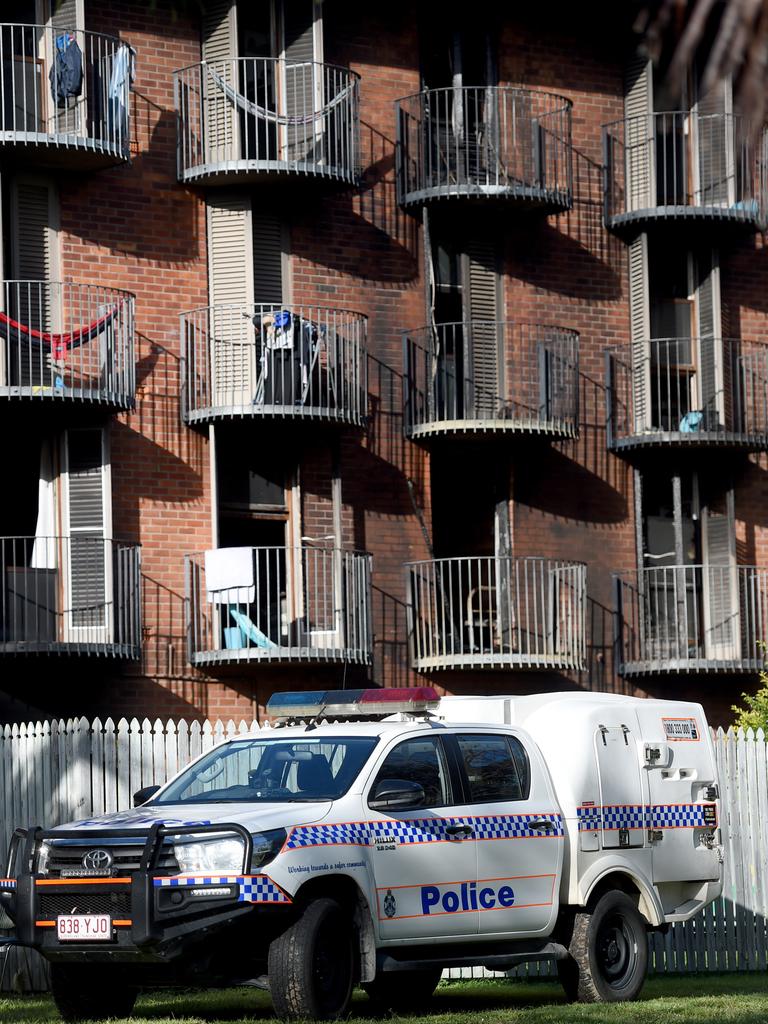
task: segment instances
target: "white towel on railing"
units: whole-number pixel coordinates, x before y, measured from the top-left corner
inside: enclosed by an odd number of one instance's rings
[[[211,549],[204,552],[207,598],[209,602],[220,604],[247,604],[253,602],[255,595],[253,557],[253,550],[249,547]]]

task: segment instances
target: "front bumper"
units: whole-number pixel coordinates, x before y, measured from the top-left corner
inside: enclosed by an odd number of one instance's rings
[[[125,829],[75,829],[44,831],[40,828],[16,830],[9,852],[7,878],[0,880],[4,903],[15,924],[16,938],[52,960],[139,960],[165,962],[178,958],[191,944],[202,942],[255,911],[270,915],[291,910],[291,898],[265,874],[252,874],[247,871],[252,855],[252,837],[241,825],[229,824],[202,826],[154,825],[147,834]],[[79,841],[98,846],[101,842],[125,839],[144,841],[139,869],[127,877],[51,878],[34,873],[40,843],[47,839]],[[168,836],[233,832],[244,839],[244,870],[237,874],[215,875],[158,875],[157,866],[163,842]],[[57,917],[71,914],[110,914],[111,934],[109,940],[58,940]]]

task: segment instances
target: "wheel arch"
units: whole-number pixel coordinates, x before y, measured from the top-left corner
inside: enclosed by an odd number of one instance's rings
[[[296,892],[293,897],[294,904],[299,910],[315,899],[326,897],[336,900],[349,912],[357,929],[358,945],[358,960],[359,982],[373,981],[376,973],[376,935],[372,912],[367,897],[356,880],[348,875],[339,873],[318,875],[307,879]]]
[[[590,910],[605,892],[615,889],[626,893],[637,900],[638,911],[650,926],[657,927],[664,923],[664,911],[657,893],[648,879],[624,864],[610,864],[604,866],[602,870],[582,880],[581,891],[582,905]]]

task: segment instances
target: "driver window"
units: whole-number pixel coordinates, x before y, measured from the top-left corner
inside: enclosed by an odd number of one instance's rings
[[[424,807],[443,806],[452,803],[452,794],[447,764],[441,742],[435,737],[420,737],[407,740],[401,743],[390,752],[378,773],[371,789],[371,795],[375,792],[377,785],[383,780],[403,780],[421,784],[425,793]]]

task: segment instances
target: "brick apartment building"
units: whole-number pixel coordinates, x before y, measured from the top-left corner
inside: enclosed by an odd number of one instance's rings
[[[768,533],[765,513],[768,385],[763,151],[734,109],[729,82],[701,96],[694,71],[683,99],[669,99],[662,76],[639,55],[626,5],[604,4],[586,21],[583,6],[456,5],[396,0],[372,7],[343,0],[208,0],[204,9],[183,1],[10,0],[0,30],[0,159],[2,227],[0,417],[5,429],[6,498],[0,506],[0,720],[47,715],[250,717],[275,689],[431,683],[453,693],[585,688],[701,699],[716,722],[756,679],[768,630]]]

